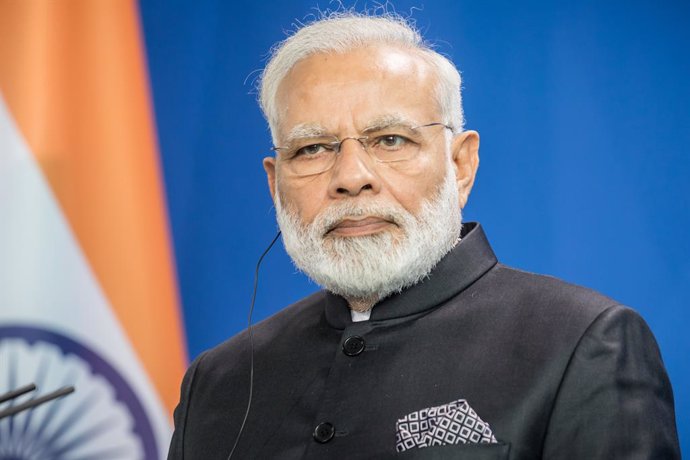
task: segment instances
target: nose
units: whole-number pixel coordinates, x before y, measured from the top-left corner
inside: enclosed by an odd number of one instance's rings
[[[329,195],[334,198],[353,197],[365,192],[375,194],[379,192],[381,187],[381,182],[373,167],[373,161],[366,151],[363,144],[358,138],[346,138],[341,141],[339,153],[336,162],[331,171],[331,178],[329,186]]]

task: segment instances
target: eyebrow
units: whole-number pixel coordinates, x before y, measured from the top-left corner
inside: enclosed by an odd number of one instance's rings
[[[409,131],[413,131],[413,127],[417,125],[415,121],[397,114],[389,114],[373,119],[368,123],[366,128],[362,130],[363,135],[373,132],[380,131],[396,127],[405,129]]]
[[[311,138],[328,137],[326,136],[335,137],[329,133],[327,129],[321,125],[313,123],[301,123],[292,128],[286,137],[285,142],[288,146],[297,140]]]
[[[418,126],[417,122],[401,115],[397,114],[387,114],[375,118],[369,121],[361,132],[361,134],[366,134],[396,127],[405,129],[410,132],[414,132],[413,127]],[[299,140],[314,138],[331,137],[338,138],[333,133],[323,126],[317,123],[302,123],[293,127],[289,132],[285,139],[285,144],[290,145]]]

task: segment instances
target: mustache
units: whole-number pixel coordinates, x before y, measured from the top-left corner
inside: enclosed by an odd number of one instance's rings
[[[389,204],[373,203],[361,204],[345,202],[333,205],[328,208],[317,216],[310,226],[315,231],[321,235],[325,235],[345,220],[353,218],[373,217],[385,220],[399,226],[409,217],[409,213],[397,206]]]

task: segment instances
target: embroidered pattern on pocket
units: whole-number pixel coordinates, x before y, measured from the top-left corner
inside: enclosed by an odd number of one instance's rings
[[[402,452],[412,448],[472,443],[497,443],[489,424],[483,421],[464,399],[460,399],[438,406],[419,410],[408,414],[396,422],[396,451]]]

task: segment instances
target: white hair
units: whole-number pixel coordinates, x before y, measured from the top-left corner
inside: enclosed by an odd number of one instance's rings
[[[451,61],[434,50],[422,38],[419,32],[404,18],[388,13],[376,16],[351,12],[333,12],[299,29],[289,37],[274,47],[267,65],[261,76],[259,88],[259,101],[272,133],[274,142],[277,142],[277,136],[280,114],[276,104],[276,95],[280,84],[290,71],[300,60],[318,53],[344,53],[353,49],[379,44],[391,45],[417,52],[434,69],[438,80],[436,90],[437,102],[443,118],[442,122],[452,127],[455,133],[461,132],[464,124],[461,95],[461,76]]]

